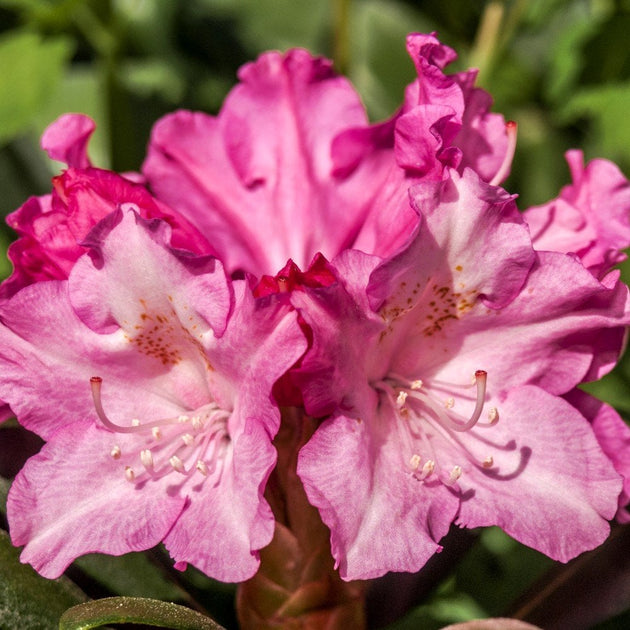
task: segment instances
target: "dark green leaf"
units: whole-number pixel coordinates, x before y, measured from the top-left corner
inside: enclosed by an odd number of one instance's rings
[[[29,566],[20,564],[18,559],[19,551],[12,546],[7,533],[0,530],[0,627],[8,629],[33,630],[51,630],[57,627],[58,621],[64,610],[84,600],[85,596],[68,579],[50,580],[42,578]]]

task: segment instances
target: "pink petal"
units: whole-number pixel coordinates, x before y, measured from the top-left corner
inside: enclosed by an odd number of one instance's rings
[[[343,580],[370,579],[391,571],[418,571],[434,553],[440,550],[439,541],[447,532],[457,511],[458,499],[441,485],[431,488],[424,486],[410,475],[401,461],[401,450],[397,435],[388,425],[389,418],[376,413],[372,417],[353,418],[338,416],[325,421],[299,453],[298,472],[310,502],[318,508],[325,524],[330,528],[332,552]],[[322,465],[323,462],[335,462],[334,466]]]
[[[220,256],[230,271],[240,268],[258,274],[274,274],[290,257],[303,270],[318,251],[331,259],[351,237],[362,212],[344,192],[343,182],[332,176],[333,164],[330,153],[331,140],[345,128],[366,125],[365,113],[357,96],[345,79],[334,76],[329,62],[311,56],[303,50],[292,50],[285,54],[265,53],[256,62],[243,67],[239,75],[242,82],[230,94],[217,118],[182,111],[164,118],[155,127],[143,171],[157,196],[182,213],[204,233],[211,234]]]
[[[630,247],[630,186],[626,178],[613,163],[601,159],[593,160],[584,168],[582,151],[567,151],[566,158],[570,166],[573,183],[563,188],[558,198],[546,204],[528,209],[525,213],[536,249],[577,254],[594,275],[601,277],[614,265],[626,258],[620,250]]]
[[[135,205],[129,204],[97,225],[83,243],[91,248],[90,256],[84,256],[75,264],[70,279],[70,297],[77,314],[94,330],[102,332],[122,327],[130,338],[140,343],[139,330],[145,330],[145,336],[159,337],[158,331],[154,334],[148,330],[169,330],[169,320],[188,321],[186,334],[193,330],[196,337],[201,339],[209,326],[219,335],[224,330],[231,297],[221,265],[212,257],[195,257],[165,248],[171,241],[171,230],[164,221],[155,220],[148,222],[138,216]],[[159,356],[168,366],[168,347],[155,348],[162,351],[167,353]],[[98,283],[94,281],[95,267],[103,270]],[[151,321],[150,313],[161,313],[159,321]],[[139,346],[140,351],[148,353],[150,349]]]
[[[91,136],[95,129],[95,124],[93,120],[82,114],[64,114],[46,128],[41,140],[41,146],[48,154],[51,159],[63,162],[69,166],[79,168],[86,168],[91,166],[87,153],[87,145]]]
[[[126,480],[121,468],[109,455],[114,437],[109,432],[93,427],[82,427],[79,431],[70,424],[56,434],[53,442],[44,446],[40,453],[29,460],[14,482],[9,494],[8,511],[12,540],[15,545],[25,545],[21,558],[22,562],[31,564],[42,575],[49,578],[58,577],[75,558],[86,553],[99,552],[114,555],[151,548],[163,539],[184,507],[184,498],[167,492],[171,480],[164,478],[158,482],[150,482],[141,489]],[[132,439],[118,435],[116,440],[123,450]]]
[[[467,461],[460,454],[463,473],[458,483],[462,492],[462,503],[457,522],[466,527],[497,525],[521,542],[563,562],[602,543],[609,534],[608,520],[614,516],[621,487],[621,481],[610,461],[602,451],[588,422],[568,403],[537,388],[525,387],[510,392],[500,403],[501,420],[491,428],[475,430],[474,435],[463,434],[461,439],[474,459]],[[475,458],[479,462],[490,454],[495,464],[489,470],[473,463]],[[555,449],[549,445],[562,445]]]

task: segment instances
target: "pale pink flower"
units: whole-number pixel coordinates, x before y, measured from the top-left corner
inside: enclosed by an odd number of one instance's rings
[[[164,221],[141,219],[129,203],[97,225],[85,241],[91,249],[74,264],[68,280],[39,282],[26,287],[0,305],[0,394],[24,426],[47,441],[40,453],[30,459],[16,478],[9,493],[8,516],[13,544],[24,545],[21,558],[47,577],[58,577],[77,556],[96,551],[115,555],[147,549],[163,541],[180,569],[188,562],[221,581],[241,581],[253,576],[259,564],[258,551],[272,540],[274,517],[262,494],[277,457],[271,441],[279,427],[280,415],[270,396],[273,383],[303,353],[306,345],[294,312],[271,298],[255,301],[244,281],[229,283],[218,260],[200,257],[169,247],[170,229]]]
[[[422,221],[408,248],[387,262],[350,251],[334,261],[343,285],[294,293],[291,299],[313,331],[313,346],[295,377],[302,385],[306,409],[314,415],[330,414],[301,452],[297,469],[309,497],[330,529],[332,551],[344,579],[372,578],[389,571],[417,571],[437,551],[452,522],[470,528],[497,524],[516,539],[562,562],[602,543],[609,531],[608,522],[615,514],[622,481],[596,439],[589,421],[561,397],[583,381],[598,378],[615,364],[630,317],[627,291],[614,274],[597,280],[576,258],[559,253],[533,251],[527,228],[507,193],[484,183],[469,169],[462,176],[451,170],[448,180],[415,186],[410,195]]]

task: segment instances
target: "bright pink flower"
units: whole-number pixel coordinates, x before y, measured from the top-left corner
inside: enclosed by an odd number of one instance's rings
[[[408,186],[423,179],[441,179],[445,166],[474,166],[488,181],[508,172],[510,135],[502,117],[488,112],[490,96],[473,87],[474,72],[447,76],[442,69],[456,55],[433,36],[415,34],[408,38],[408,48],[420,76],[408,89],[402,109],[389,122],[370,126],[359,98],[347,80],[334,74],[331,63],[300,50],[266,53],[239,71],[240,84],[231,91],[217,117],[182,110],[164,118],[155,125],[143,171],[154,194],[180,213],[211,239],[228,271],[243,270],[258,275],[274,275],[290,259],[303,270],[318,252],[330,260],[349,246],[382,256],[389,256],[406,243],[418,218],[408,202]]]
[[[206,239],[183,218],[152,197],[142,185],[109,171],[91,167],[86,152],[87,143],[94,128],[94,122],[82,115],[64,115],[49,126],[42,138],[42,145],[53,159],[67,160],[69,168],[53,179],[52,194],[31,198],[22,206],[7,217],[7,222],[18,234],[19,238],[10,245],[8,253],[14,267],[13,275],[0,286],[0,295],[7,297],[14,294],[23,286],[42,280],[67,278],[75,262],[87,249],[81,244],[89,231],[104,217],[125,203],[133,203],[143,218],[162,218],[172,226],[172,245],[198,253],[213,253]]]
[[[534,247],[539,251],[548,250],[575,254],[598,278],[608,272],[612,266],[624,260],[626,256],[620,250],[630,247],[630,185],[617,166],[607,160],[599,159],[593,160],[585,168],[582,151],[572,150],[565,155],[571,171],[573,183],[563,188],[559,197],[543,205],[530,208],[523,214],[530,227]]]
[[[279,411],[271,400],[271,385],[303,354],[306,344],[294,312],[271,297],[255,301],[243,280],[230,285],[218,261],[169,248],[170,229],[164,221],[143,221],[131,203],[99,223],[86,240],[91,250],[76,262],[67,281],[37,282],[2,303],[0,335],[0,397],[11,405],[21,423],[47,441],[39,454],[30,459],[15,480],[9,494],[8,515],[13,543],[25,546],[21,558],[47,577],[59,576],[73,559],[85,553],[100,552],[116,555],[152,547],[162,540],[180,568],[189,562],[221,581],[241,581],[253,575],[259,565],[258,550],[270,543],[275,521],[262,493],[277,456],[271,443],[280,423]]]
[[[444,182],[425,183],[412,190],[412,199],[423,221],[409,247],[387,262],[350,251],[334,261],[344,286],[295,292],[291,299],[313,330],[313,346],[298,373],[307,410],[315,415],[331,413],[299,455],[298,471],[310,499],[331,531],[332,551],[344,579],[372,578],[389,571],[417,571],[436,550],[452,522],[467,527],[497,525],[520,541],[562,562],[601,543],[607,536],[621,488],[621,479],[598,443],[588,420],[561,397],[582,381],[597,378],[615,364],[630,317],[627,290],[613,273],[600,282],[574,258],[560,253],[534,253],[527,228],[507,193],[484,183],[469,169],[461,177],[453,170]]]

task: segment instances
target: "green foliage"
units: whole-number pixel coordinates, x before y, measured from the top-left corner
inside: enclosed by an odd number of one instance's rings
[[[8,629],[39,630],[51,630],[56,628],[61,614],[68,608],[85,600],[85,595],[65,577],[58,580],[48,580],[41,577],[29,566],[20,564],[18,559],[19,551],[13,547],[6,532],[0,530],[0,627]]]

